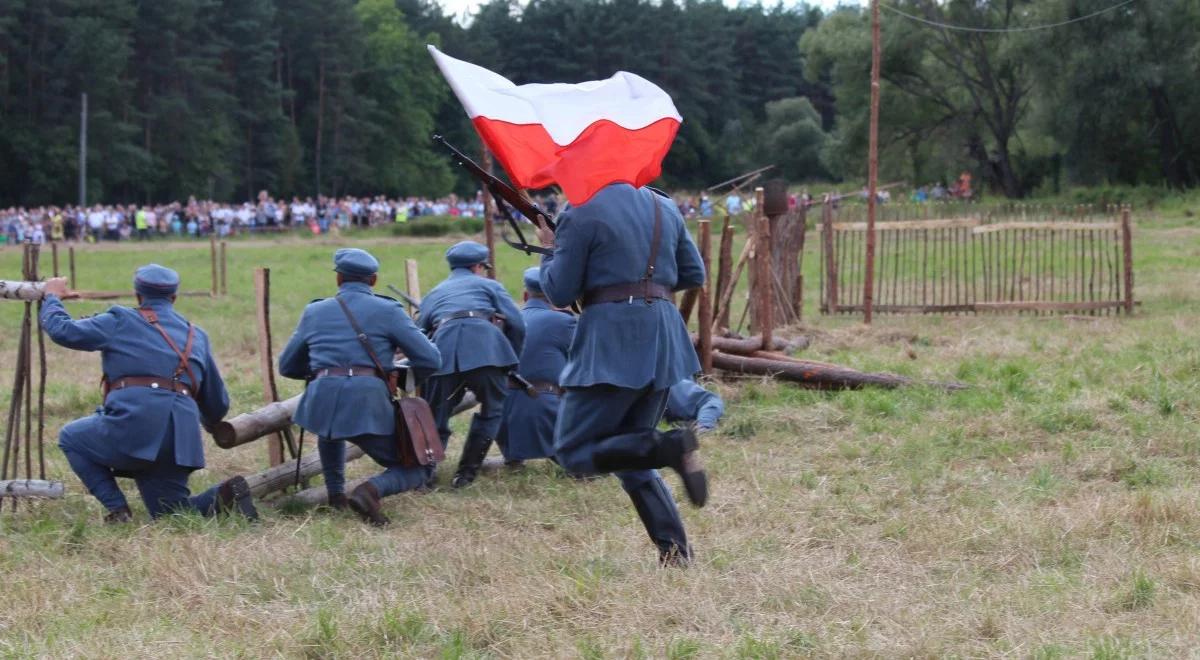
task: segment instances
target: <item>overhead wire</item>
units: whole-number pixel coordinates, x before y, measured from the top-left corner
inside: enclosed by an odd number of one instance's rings
[[[1037,31],[1056,28],[1087,20],[1116,10],[1132,4],[1138,0],[1125,0],[1116,4],[1083,16],[1054,23],[1007,28],[984,28],[943,23],[905,12],[888,4],[880,3],[881,7],[893,13],[922,24],[946,30],[982,33],[1013,33]]]

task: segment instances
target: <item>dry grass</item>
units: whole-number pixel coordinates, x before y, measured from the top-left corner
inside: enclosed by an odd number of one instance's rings
[[[397,496],[386,505],[396,524],[381,532],[321,510],[292,516],[272,511],[261,525],[185,517],[117,530],[98,525],[100,512],[51,447],[52,473],[68,480],[69,498],[0,515],[0,656],[614,657],[1081,657],[1182,656],[1200,645],[1200,516],[1195,505],[1200,407],[1200,279],[1194,246],[1169,230],[1143,229],[1137,243],[1139,296],[1145,303],[1138,318],[1052,319],[1029,317],[882,318],[875,328],[811,316],[812,358],[972,384],[964,393],[919,389],[821,394],[750,379],[721,384],[730,408],[723,430],[706,443],[715,494],[708,508],[683,510],[699,559],[690,571],[659,570],[638,521],[614,479],[578,485],[546,465],[487,475],[468,491]],[[298,243],[231,245],[231,298],[186,300],[180,307],[211,332],[239,411],[260,400],[248,271],[260,263],[273,267],[276,334],[282,342],[306,300],[329,292],[328,246]],[[51,351],[50,430],[94,406],[98,360],[56,348]],[[120,288],[145,254],[106,250],[80,255],[81,280],[92,289]],[[197,487],[263,465],[261,446],[227,450],[208,448],[210,467],[192,478]],[[439,246],[388,241],[373,246],[393,274],[401,257],[420,258],[426,289],[442,271]],[[180,247],[159,257],[182,271],[191,288],[207,286],[207,251]],[[507,284],[515,291],[523,259],[506,253],[500,265]],[[0,336],[0,374],[10,372],[14,338]],[[2,327],[15,328],[16,304],[0,309]],[[0,272],[15,272],[17,256],[0,251]]]

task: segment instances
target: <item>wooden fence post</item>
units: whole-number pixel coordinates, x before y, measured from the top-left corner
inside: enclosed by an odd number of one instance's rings
[[[774,305],[770,221],[764,210],[764,190],[761,186],[755,188],[756,250],[756,274],[755,279],[756,321],[757,329],[762,338],[764,350],[769,350],[772,344]]]
[[[405,263],[406,275],[406,293],[415,301],[420,302],[421,297],[418,273],[418,262],[414,259],[407,259]]]
[[[822,237],[825,250],[826,284],[825,300],[823,307],[829,315],[838,313],[837,265],[834,250],[835,246],[834,237],[832,203],[828,193],[824,199],[822,210]]]
[[[496,263],[495,238],[494,217],[497,211],[494,201],[490,193],[484,193],[484,226],[486,246],[488,250],[491,267],[488,271],[488,277],[494,280],[498,276]],[[481,168],[488,173],[492,173],[492,155],[486,146],[481,146]]]
[[[714,296],[719,297],[727,287],[732,276],[733,265],[732,248],[734,231],[731,222],[730,216],[726,213],[723,225],[721,236],[718,261],[718,272],[714,289]],[[716,327],[728,328],[730,323],[728,306],[726,306],[715,321]],[[721,303],[717,299],[716,303],[719,308]]]
[[[220,295],[224,297],[227,293],[227,242],[223,240],[220,243],[220,268],[219,272]]]
[[[74,246],[70,246],[68,249],[69,283],[70,289],[75,290],[78,288],[77,284],[76,271],[75,250]]]
[[[210,234],[210,250],[211,272],[211,297],[217,297],[219,293],[219,283],[217,253],[217,246],[215,234]]]
[[[59,277],[59,268],[58,245],[57,241],[52,241],[51,244],[53,277]]]
[[[702,370],[705,375],[710,375],[712,371],[712,297],[710,289],[711,278],[711,221],[707,218],[701,218],[699,222],[700,242],[700,250],[705,272],[705,279],[699,295],[698,327],[699,337],[699,354]]]
[[[1126,314],[1132,315],[1134,307],[1134,299],[1133,288],[1134,284],[1133,273],[1132,238],[1131,215],[1129,206],[1125,206],[1122,211],[1121,218],[1121,225],[1124,269],[1124,303]]]
[[[270,321],[270,268],[259,267],[254,270],[254,281],[258,342],[258,352],[260,359],[260,373],[263,387],[264,403],[272,403],[278,400],[274,371],[273,354]],[[272,438],[267,441],[269,465],[274,466],[283,463],[283,448],[285,439],[283,433],[279,432]]]

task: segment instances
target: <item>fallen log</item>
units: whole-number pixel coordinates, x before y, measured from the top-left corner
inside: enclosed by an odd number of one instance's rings
[[[29,479],[21,479],[19,480],[8,480],[0,481],[0,498],[8,497],[19,498],[26,498],[61,499],[65,493],[64,482]]]
[[[247,476],[246,480],[254,497],[261,497],[267,494],[285,489],[296,484],[296,460],[291,460],[275,466],[259,473]],[[300,481],[315,476],[321,472],[321,463],[319,455],[315,448],[311,447],[300,459]],[[366,454],[362,449],[352,443],[348,443],[346,450],[346,463],[362,458]]]
[[[227,449],[239,446],[270,434],[278,432],[291,425],[293,416],[298,406],[301,394],[283,401],[270,403],[256,410],[242,414],[216,424],[210,433],[219,447]]]
[[[793,359],[789,360],[767,359],[760,357],[750,357],[713,352],[713,363],[716,368],[736,373],[768,376],[792,382],[815,389],[857,389],[867,386],[893,388],[920,383],[904,376],[887,373],[865,372],[830,364]],[[965,389],[965,385],[958,383],[930,383],[930,385],[952,390]]]
[[[748,355],[754,352],[763,350],[761,337],[756,335],[745,338],[734,338],[713,336],[712,341],[712,348],[729,354]],[[783,351],[807,347],[808,343],[806,338],[798,342],[789,342],[780,337],[773,337],[770,350]],[[697,333],[690,335],[693,345],[698,346],[699,339]]]
[[[0,299],[15,300],[25,301],[29,302],[42,300],[44,296],[44,282],[0,280]]]

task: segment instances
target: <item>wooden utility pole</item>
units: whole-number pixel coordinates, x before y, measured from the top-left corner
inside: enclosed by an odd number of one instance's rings
[[[864,310],[864,324],[870,324],[872,320],[875,255],[875,225],[877,205],[878,153],[878,124],[879,118],[881,53],[879,0],[872,0],[872,64],[871,73],[868,172],[868,207],[863,302]]]
[[[484,225],[486,245],[489,253],[489,262],[491,266],[488,272],[488,278],[497,279],[497,270],[496,265],[494,217],[497,211],[491,193],[484,192]],[[481,167],[485,172],[492,173],[492,156],[486,146],[481,146]]]

